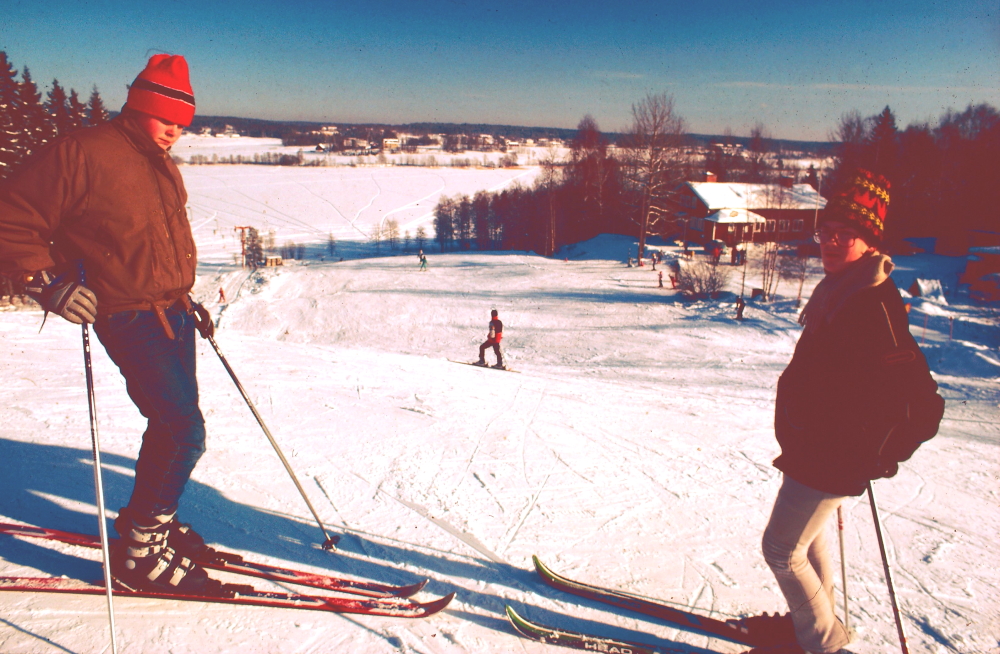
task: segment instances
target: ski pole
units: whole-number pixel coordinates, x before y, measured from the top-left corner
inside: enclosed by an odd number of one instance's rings
[[[874,495],[872,483],[869,481],[867,488],[870,500],[877,538],[880,549],[884,570],[885,577],[895,618],[902,654],[909,654],[901,616],[898,606],[883,539],[879,516]]]
[[[249,396],[240,382],[211,334],[203,334],[214,348],[223,365],[234,382],[278,456],[316,521],[325,538],[322,548],[327,551],[336,550],[335,546],[339,538],[330,536],[291,467]]]
[[[96,409],[89,330],[87,322],[82,322],[82,336],[91,433],[94,464],[94,475],[96,491],[96,500],[103,560],[104,575],[111,639],[112,653],[117,654],[117,646],[112,591],[112,585],[110,565],[110,546],[107,532],[101,461]],[[85,274],[82,262],[78,262],[81,285],[85,282]]]
[[[838,531],[839,537],[840,555],[842,578],[842,589],[844,612],[844,627],[849,633],[849,620],[848,597],[847,582],[846,565],[844,541],[844,522],[842,505],[837,508]]]

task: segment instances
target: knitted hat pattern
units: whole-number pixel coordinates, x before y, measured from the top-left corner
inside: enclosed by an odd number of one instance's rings
[[[881,243],[884,232],[884,223],[890,199],[889,193],[890,183],[885,177],[860,168],[854,171],[829,201],[820,222],[833,221],[842,222],[857,229],[867,244],[874,245]]]
[[[146,113],[175,124],[189,126],[195,113],[195,102],[192,88],[190,83],[188,65],[183,56],[159,54],[150,58],[145,69],[138,75],[129,89],[126,108]]]

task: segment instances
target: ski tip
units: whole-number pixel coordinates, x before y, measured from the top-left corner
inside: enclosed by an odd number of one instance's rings
[[[429,579],[424,579],[416,583],[405,586],[401,586],[392,591],[391,595],[398,597],[407,598],[415,594],[424,588],[429,581]]]
[[[541,561],[537,555],[532,555],[532,559],[536,572],[546,580],[550,580],[554,579],[558,576],[552,571]]]
[[[525,625],[525,620],[509,605],[505,605],[505,610],[508,618],[511,623],[516,627],[520,625]]]
[[[517,633],[525,637],[532,639],[537,639],[538,635],[533,625],[520,615],[509,605],[505,605],[506,614],[509,622]]]
[[[456,591],[454,591],[436,600],[424,603],[418,603],[420,607],[425,611],[424,615],[431,615],[440,611],[449,605],[456,595]]]

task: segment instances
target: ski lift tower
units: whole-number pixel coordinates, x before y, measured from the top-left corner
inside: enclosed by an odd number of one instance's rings
[[[234,231],[240,231],[241,253],[241,265],[245,268],[247,267],[246,254],[246,230],[251,229],[251,226],[235,226]]]

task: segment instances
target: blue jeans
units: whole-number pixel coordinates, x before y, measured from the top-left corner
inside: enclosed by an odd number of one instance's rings
[[[194,317],[187,314],[183,308],[167,308],[165,314],[177,338],[170,340],[154,311],[125,311],[99,319],[95,326],[97,336],[125,379],[128,394],[148,423],[136,464],[135,483],[129,506],[138,515],[147,516],[171,514],[176,511],[179,499],[196,464],[205,450],[205,429],[203,417],[198,405],[198,389],[196,373]]]

